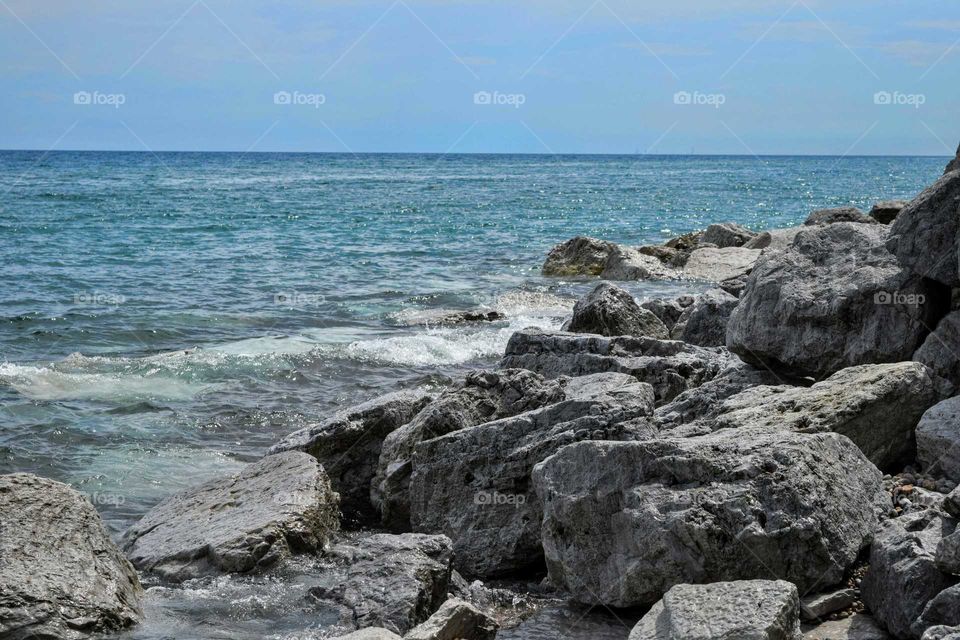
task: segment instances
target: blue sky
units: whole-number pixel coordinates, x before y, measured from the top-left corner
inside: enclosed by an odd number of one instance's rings
[[[726,0],[625,1],[621,0],[525,0],[476,2],[452,0],[312,1],[180,0],[152,3],[123,0],[0,0],[0,111],[0,148],[55,149],[589,153],[884,154],[950,155],[960,139],[960,5],[954,0]]]

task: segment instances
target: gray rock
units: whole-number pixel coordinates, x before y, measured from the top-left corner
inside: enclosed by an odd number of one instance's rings
[[[723,222],[709,225],[701,237],[700,244],[708,243],[715,245],[720,248],[735,247],[740,247],[749,241],[756,237],[756,233],[744,227],[732,222]]]
[[[873,618],[862,613],[858,613],[843,619],[834,621],[828,621],[811,628],[804,629],[803,640],[890,640],[890,636],[876,622]]]
[[[708,435],[686,438],[664,437],[632,442],[581,442],[566,447],[534,468],[534,485],[543,506],[542,538],[550,579],[580,602],[622,607],[651,604],[675,584],[741,580],[780,575],[803,591],[838,584],[872,534],[879,514],[888,509],[889,499],[881,484],[881,474],[846,437],[836,434],[802,434],[785,431],[722,430]]]
[[[660,299],[660,298],[648,300],[640,304],[641,307],[651,312],[658,317],[669,331],[673,328],[685,309],[695,302],[693,296],[686,295],[673,299]]]
[[[469,576],[491,577],[513,573],[542,563],[540,536],[540,504],[530,485],[530,473],[535,465],[569,443],[591,439],[614,440],[654,435],[655,431],[647,422],[632,420],[653,414],[653,389],[647,384],[633,382],[612,390],[603,389],[594,396],[568,400],[537,410],[464,429],[419,444],[414,453],[410,486],[411,521],[416,531],[444,533],[454,542],[457,569]]]
[[[696,248],[702,239],[702,231],[693,231],[671,239],[664,243],[665,247],[682,251],[690,251]]]
[[[658,404],[666,403],[685,390],[701,385],[723,371],[734,359],[725,349],[700,347],[677,341],[656,340],[651,338],[626,336],[606,337],[527,329],[516,333],[509,340],[500,366],[526,368],[550,378],[562,376],[579,376],[602,372],[626,373],[653,386]]]
[[[960,531],[954,531],[954,532],[944,536],[937,546],[935,557],[935,561],[938,569],[943,572],[951,575],[960,576]],[[956,622],[950,624],[960,624],[960,619]]]
[[[727,399],[723,404],[713,422],[714,429],[731,428],[790,429],[800,432],[838,432],[850,438],[873,463],[883,469],[900,468],[914,458],[914,428],[926,409],[937,400],[936,388],[923,364],[912,362],[848,367],[808,388],[782,385],[753,387]]]
[[[241,573],[268,568],[294,554],[321,551],[338,527],[338,496],[332,490],[325,473],[315,458],[300,452],[285,452],[266,457],[228,478],[216,479],[168,498],[152,509],[123,535],[123,547],[133,564],[141,570],[153,572],[171,581],[180,581],[201,576],[222,573]]]
[[[960,485],[951,491],[944,499],[942,505],[943,510],[950,515],[956,518],[960,518]]]
[[[690,279],[719,282],[738,277],[750,270],[761,253],[757,250],[741,247],[728,247],[726,248],[701,248],[693,250],[683,268],[683,276]]]
[[[781,580],[746,580],[705,584],[682,584],[674,586],[650,610],[632,630],[628,640],[723,640],[735,638],[739,640],[800,640],[798,591],[794,585]]]
[[[960,310],[954,310],[947,314],[936,326],[935,330],[928,335],[922,344],[913,355],[912,359],[925,364],[929,367],[937,378],[942,392],[944,396],[951,396],[960,393]]]
[[[692,344],[707,347],[725,346],[726,325],[733,310],[739,302],[737,298],[721,289],[712,289],[697,297],[692,305],[686,308],[671,331],[671,337]]]
[[[382,628],[367,628],[349,634],[345,636],[339,636],[333,640],[402,640],[401,636]]]
[[[662,280],[679,278],[680,274],[676,269],[656,256],[652,256],[630,247],[619,245],[611,251],[600,274],[601,278],[609,280]]]
[[[883,624],[893,636],[907,638],[919,637],[919,633],[914,634],[911,628],[926,606],[938,593],[953,584],[954,579],[940,572],[935,565],[934,555],[941,538],[955,528],[955,521],[941,516],[936,510],[926,510],[883,522],[871,546],[869,569],[861,584],[861,597],[877,620]]]
[[[946,174],[920,194],[903,209],[891,226],[887,247],[905,268],[917,275],[933,279],[952,287],[960,286],[960,277],[958,273],[958,205],[960,201],[960,172],[955,171]]]
[[[943,626],[960,628],[960,585],[954,585],[940,592],[929,601],[917,621],[912,625],[912,630],[915,635],[920,636],[930,627]]]
[[[932,405],[922,416],[916,429],[917,447],[917,459],[928,474],[946,477],[955,482],[960,482],[960,395]]]
[[[608,283],[601,283],[576,303],[571,320],[564,325],[564,330],[576,333],[590,333],[608,336],[630,335],[664,339],[669,338],[669,331],[655,314],[641,307],[627,291]]]
[[[801,617],[807,621],[814,621],[824,617],[831,613],[844,609],[852,605],[857,599],[857,592],[851,588],[842,588],[828,592],[815,594],[802,598],[800,602]]]
[[[545,380],[542,376],[524,369],[507,369],[502,371],[478,371],[469,373],[461,384],[444,392],[407,424],[389,434],[385,439],[380,451],[375,478],[370,486],[371,500],[381,514],[383,524],[395,531],[410,531],[409,496],[410,460],[417,444],[423,440],[441,436],[464,428],[510,416],[558,402],[566,398],[566,380]]]
[[[877,220],[867,215],[859,209],[855,207],[840,207],[816,210],[810,214],[804,223],[806,225],[821,225],[832,224],[840,222],[848,222],[868,224],[878,224]]]
[[[737,298],[741,296],[746,287],[749,276],[746,272],[729,279],[721,281],[718,285],[720,289]]]
[[[363,522],[375,519],[370,501],[370,486],[376,472],[376,468],[384,438],[399,427],[409,422],[432,400],[432,396],[423,392],[401,391],[376,398],[370,401],[341,411],[317,425],[302,429],[289,435],[268,451],[269,455],[292,450],[305,452],[316,458],[322,464],[334,490],[340,494],[340,502],[345,520]]]
[[[804,229],[804,225],[781,229],[774,229],[759,233],[755,238],[745,244],[743,248],[754,249],[763,249],[767,253],[775,252],[783,250],[791,246],[798,232]]]
[[[469,603],[455,598],[450,598],[429,619],[412,630],[404,636],[404,640],[495,640],[499,626],[494,620]]]
[[[960,640],[960,626],[950,627],[939,625],[937,626],[928,628],[924,633],[921,640]]]
[[[758,262],[728,324],[726,346],[746,360],[807,375],[824,376],[853,365],[909,360],[928,332],[944,312],[940,303],[943,291],[934,284],[904,272],[883,244],[887,226],[851,223],[837,223],[821,226],[812,226],[798,233],[790,249],[770,254]]]
[[[619,246],[614,243],[583,236],[578,236],[554,246],[549,253],[542,268],[543,276],[597,276],[604,270],[608,257]]]
[[[957,153],[955,158],[950,161],[945,168],[944,174],[954,171],[960,170],[960,147],[958,147]]]
[[[645,245],[637,248],[640,253],[644,255],[654,257],[661,261],[665,266],[675,269],[681,269],[689,257],[690,248],[684,249],[673,248],[662,245]]]
[[[308,590],[312,598],[339,606],[343,611],[343,621],[358,628],[379,627],[395,633],[404,634],[429,618],[446,599],[451,573],[452,549],[449,539],[442,535],[400,534],[361,534],[352,536],[332,547],[322,558],[321,582]]]
[[[95,633],[116,632],[142,621],[141,601],[144,593],[134,569],[111,540],[96,509],[82,494],[64,484],[29,474],[0,475],[0,637],[16,640],[37,639],[81,639]]]
[[[891,224],[900,212],[909,202],[905,200],[890,200],[888,201],[881,201],[874,204],[868,215],[881,224]]]

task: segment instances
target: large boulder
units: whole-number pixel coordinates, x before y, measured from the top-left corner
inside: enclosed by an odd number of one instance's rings
[[[956,483],[960,483],[960,396],[956,396],[933,405],[922,415],[916,428],[917,450],[917,459],[928,474],[945,477]]]
[[[756,233],[742,226],[732,222],[710,224],[703,233],[700,239],[700,243],[706,243],[715,245],[720,248],[735,247],[741,247],[749,241],[756,237]]]
[[[716,248],[706,247],[693,250],[686,262],[683,269],[683,277],[690,279],[717,282],[728,280],[739,276],[747,272],[752,268],[760,253],[756,250],[743,247],[736,247]]]
[[[419,442],[482,423],[515,415],[561,401],[568,396],[568,379],[546,380],[540,375],[525,369],[506,369],[501,371],[476,371],[468,374],[462,383],[445,391],[417,415],[412,421],[388,435],[380,451],[375,479],[370,487],[372,502],[380,510],[383,524],[395,531],[410,531],[409,496],[409,483],[412,453]]]
[[[914,632],[913,626],[929,601],[952,584],[957,580],[937,570],[934,554],[941,539],[955,528],[957,522],[934,509],[928,509],[885,521],[875,536],[870,552],[869,569],[861,584],[862,599],[877,619],[897,638],[919,638],[920,632]]]
[[[141,601],[144,594],[135,570],[111,540],[96,509],[82,494],[64,484],[29,474],[0,475],[0,637],[13,640],[42,639],[62,639],[75,640],[95,634],[118,632],[143,620]]]
[[[805,225],[820,225],[833,224],[839,222],[849,222],[869,224],[880,224],[877,220],[867,215],[856,207],[840,207],[836,208],[828,208],[813,211],[804,222]]]
[[[216,479],[168,498],[153,508],[123,535],[123,547],[135,567],[177,582],[206,575],[224,573],[243,573],[268,568],[296,553],[315,553],[323,549],[338,526],[338,498],[317,459],[303,452],[285,452],[266,457],[249,465],[233,476]]]
[[[604,270],[608,257],[619,246],[614,243],[584,236],[578,236],[553,247],[548,254],[542,269],[543,276],[597,276]]]
[[[958,148],[956,155],[947,165],[944,172],[945,174],[954,171],[960,170],[960,145]]]
[[[960,203],[960,171],[953,171],[943,176],[914,199],[902,210],[891,226],[887,247],[905,268],[918,275],[933,279],[952,287],[960,286],[960,276],[958,272],[958,232],[960,228],[960,215],[957,210]]]
[[[780,580],[745,580],[730,582],[718,582],[704,585],[684,584],[674,586],[650,610],[631,631],[629,640],[790,640],[800,640],[798,589],[793,584]]]
[[[469,603],[455,598],[450,598],[428,620],[422,623],[405,635],[403,640],[492,640],[496,638],[499,627],[496,621]]]
[[[400,534],[355,534],[335,544],[320,560],[319,582],[309,588],[309,597],[340,609],[343,623],[358,628],[377,627],[403,635],[429,618],[447,598],[451,575],[452,549],[449,539],[442,535]]]
[[[930,368],[937,379],[943,395],[948,396],[960,393],[960,310],[954,310],[947,314],[936,326],[913,355],[912,359],[925,364]]]
[[[802,432],[838,432],[850,438],[873,463],[882,469],[900,468],[913,460],[915,451],[914,429],[924,412],[938,399],[935,386],[925,366],[914,361],[847,368],[808,388],[792,386],[755,386],[727,399],[712,422],[712,428],[738,428],[789,429]]]
[[[576,333],[592,333],[607,336],[632,335],[663,339],[669,338],[669,331],[654,313],[641,307],[627,291],[608,283],[601,283],[575,304],[571,320],[564,326],[564,330]]]
[[[739,302],[736,297],[720,289],[712,289],[696,297],[693,304],[686,308],[671,331],[671,337],[692,344],[707,347],[725,346],[725,340],[727,323],[733,310]]]
[[[685,295],[672,299],[655,298],[643,302],[640,306],[656,315],[666,327],[669,331],[673,328],[685,309],[694,303],[694,297],[689,295]]]
[[[376,472],[376,468],[384,438],[399,427],[411,421],[433,398],[430,394],[414,391],[402,391],[389,394],[341,411],[316,425],[304,428],[287,436],[269,450],[268,454],[290,451],[302,451],[313,456],[322,464],[334,490],[338,492],[344,519],[353,522],[367,522],[375,519],[370,501],[370,486]]]
[[[887,226],[844,222],[808,228],[798,233],[790,249],[772,253],[758,262],[728,323],[726,346],[746,360],[806,375],[825,376],[849,366],[862,364],[908,360],[944,311],[942,304],[944,291],[933,283],[905,272],[884,246]]]
[[[887,201],[880,201],[873,205],[868,215],[881,224],[891,224],[900,212],[909,202],[905,200],[889,200]]]
[[[922,634],[932,627],[942,626],[957,627],[960,631],[960,585],[954,585],[940,592],[928,602],[920,616],[912,626],[913,634]]]
[[[753,579],[777,574],[804,592],[838,583],[870,538],[880,513],[888,509],[889,499],[881,484],[881,474],[846,437],[832,433],[816,434],[740,429],[686,438],[663,437],[631,442],[581,442],[566,447],[536,467],[532,478],[543,508],[542,538],[550,579],[582,603],[625,607],[652,604],[676,584]]]
[[[726,349],[700,347],[682,342],[630,336],[607,337],[527,329],[513,334],[508,343],[500,366],[526,368],[550,378],[562,376],[580,376],[602,372],[626,373],[653,386],[658,404],[667,402],[683,391],[700,385],[716,376],[735,360]]]
[[[671,254],[673,250],[665,249],[662,256],[655,256],[630,247],[619,245],[611,251],[599,276],[604,279],[611,280],[656,280],[677,279],[681,274],[669,263],[677,258]]]
[[[654,392],[648,384],[632,382],[611,389],[601,387],[592,395],[563,402],[516,416],[471,427],[420,443],[415,450],[410,488],[411,520],[415,531],[445,533],[454,542],[457,569],[465,574],[486,577],[515,573],[543,563],[540,536],[541,505],[531,487],[530,473],[535,465],[567,444],[588,439],[618,440],[651,435],[656,432],[645,420],[635,424],[629,421],[653,414]]]

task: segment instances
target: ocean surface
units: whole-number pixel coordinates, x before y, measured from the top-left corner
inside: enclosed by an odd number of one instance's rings
[[[878,199],[911,198],[941,174],[946,157],[745,157],[129,153],[0,151],[0,448],[0,473],[28,471],[68,483],[91,496],[115,537],[153,505],[173,492],[240,468],[284,435],[349,405],[395,389],[446,384],[469,369],[495,365],[511,332],[527,326],[556,327],[591,282],[542,278],[538,271],[550,246],[580,233],[634,245],[659,242],[713,222],[732,220],[755,230],[796,225],[815,208],[853,204],[866,210]],[[173,589],[155,585],[148,593],[147,620],[130,638],[323,638],[324,619],[306,606],[296,583],[225,578]],[[626,625],[557,610],[555,619],[571,619],[568,638],[626,638]],[[445,311],[481,307],[502,311],[508,319],[492,324],[443,327],[430,320]],[[702,290],[705,285],[687,282],[629,284],[638,298]],[[541,619],[508,635],[515,640],[555,637],[556,624]]]

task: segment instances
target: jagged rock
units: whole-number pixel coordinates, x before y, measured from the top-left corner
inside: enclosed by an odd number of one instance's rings
[[[860,613],[838,620],[824,622],[810,629],[806,629],[803,636],[804,640],[890,640],[890,636],[870,616]]]
[[[706,281],[719,282],[738,277],[751,269],[759,256],[759,251],[743,247],[728,247],[726,248],[701,248],[693,250],[683,268],[683,274],[686,278]]]
[[[958,146],[956,157],[949,162],[945,168],[944,174],[954,171],[960,170],[960,146]]]
[[[942,505],[943,510],[950,515],[956,518],[960,518],[960,485],[951,491],[944,499]]]
[[[650,610],[632,630],[628,640],[723,640],[735,638],[739,640],[800,640],[798,592],[796,586],[781,580],[746,580],[731,582],[718,582],[710,584],[682,584],[674,586]]]
[[[95,634],[119,631],[142,621],[141,601],[144,593],[134,569],[111,540],[96,509],[83,495],[65,484],[24,473],[0,475],[0,637],[16,640],[33,638],[77,640]]]
[[[668,330],[672,329],[683,312],[688,307],[694,302],[694,296],[685,295],[672,299],[662,299],[658,298],[645,301],[640,306],[656,315]]]
[[[789,386],[756,386],[729,398],[724,402],[713,422],[714,429],[732,428],[790,429],[801,432],[838,432],[850,438],[872,462],[882,469],[892,469],[911,461],[914,456],[914,429],[921,416],[937,399],[935,386],[925,367],[917,362],[902,362],[893,364],[865,365],[847,368],[808,388]]]
[[[855,207],[840,207],[816,210],[810,214],[803,224],[808,225],[821,225],[832,224],[840,222],[848,222],[868,224],[878,224],[878,221],[867,215],[859,209]]]
[[[561,375],[578,376],[601,372],[617,372],[632,375],[640,381],[650,383],[654,388],[658,404],[667,402],[683,391],[700,385],[716,376],[732,362],[732,357],[725,349],[700,347],[677,341],[656,340],[651,338],[625,336],[607,337],[528,329],[515,333],[509,340],[500,366],[527,368],[552,379]]]
[[[715,245],[720,248],[735,247],[741,247],[747,242],[756,237],[756,233],[744,227],[732,222],[723,222],[709,225],[701,237],[700,244],[708,243]]]
[[[572,319],[564,325],[564,330],[576,333],[591,333],[608,336],[630,335],[664,339],[669,338],[669,332],[662,322],[652,312],[640,307],[634,299],[627,291],[608,283],[601,283],[579,300],[574,307]]]
[[[267,568],[295,553],[313,553],[322,550],[338,527],[338,495],[332,491],[326,474],[315,458],[300,452],[286,452],[266,457],[230,477],[217,479],[167,498],[151,510],[123,535],[123,548],[134,565],[141,570],[153,572],[171,581],[179,581],[211,574],[248,572]]]
[[[925,364],[930,367],[937,378],[943,395],[948,396],[954,395],[960,392],[960,310],[954,310],[947,314],[936,326],[935,330],[928,335],[922,344],[913,355],[912,359]]]
[[[404,640],[495,640],[499,626],[494,620],[469,603],[455,598],[450,598],[429,619],[415,628],[405,635]]]
[[[554,246],[548,254],[542,269],[543,276],[597,276],[603,271],[609,256],[618,246],[614,243],[584,236],[578,236]]]
[[[960,277],[958,273],[958,217],[958,205],[960,201],[960,172],[955,171],[946,174],[910,202],[900,213],[891,226],[887,247],[905,268],[917,275],[930,278],[952,287],[960,286]]]
[[[707,347],[725,346],[726,327],[731,313],[738,303],[738,299],[721,289],[712,289],[696,297],[694,303],[686,308],[671,331],[671,337],[692,344]]]
[[[861,584],[861,597],[877,619],[896,637],[911,638],[919,637],[920,633],[913,633],[911,628],[926,606],[937,594],[954,583],[954,579],[940,572],[935,565],[934,555],[936,548],[943,536],[953,530],[956,522],[931,509],[906,515],[883,522],[875,536],[870,553],[870,567]]]
[[[889,499],[882,487],[880,473],[847,438],[838,434],[803,434],[786,431],[752,431],[740,429],[686,438],[662,437],[632,442],[581,442],[566,447],[534,468],[534,485],[543,506],[543,546],[551,582],[569,591],[577,602],[623,607],[651,604],[676,584],[752,579],[777,574],[803,591],[837,584],[871,536],[880,513],[889,509]]]
[[[943,291],[933,283],[905,273],[883,245],[887,226],[850,223],[836,223],[810,227],[798,233],[790,249],[770,254],[758,262],[728,323],[727,346],[745,360],[806,375],[823,376],[853,365],[908,360],[943,313]]]
[[[745,272],[737,276],[722,281],[717,285],[720,289],[733,296],[739,298],[746,287],[746,284],[749,277],[749,274]]]
[[[395,633],[404,634],[431,616],[446,599],[451,573],[452,549],[450,541],[444,535],[400,534],[361,534],[350,537],[332,547],[321,560],[320,583],[308,589],[310,597],[341,607],[343,621],[358,628],[379,627]]]
[[[396,429],[412,420],[432,399],[431,394],[414,391],[402,391],[385,395],[359,405],[341,411],[317,425],[302,429],[287,436],[268,451],[269,455],[292,450],[305,452],[314,457],[322,464],[334,490],[339,493],[344,519],[363,522],[375,519],[370,499],[370,490],[384,438]]]
[[[546,380],[538,374],[524,369],[507,369],[502,371],[479,371],[468,373],[462,384],[447,390],[418,414],[412,421],[389,434],[385,439],[380,450],[376,474],[370,488],[372,502],[381,513],[383,524],[395,531],[410,531],[409,498],[410,461],[415,447],[419,442],[474,425],[514,415],[560,401],[567,397],[566,390],[567,380]]]
[[[333,640],[403,640],[400,636],[386,629],[380,628],[367,628],[349,634],[345,636],[339,636]]]
[[[774,229],[759,233],[756,237],[745,244],[743,248],[759,250],[762,249],[769,253],[783,250],[791,246],[798,232],[804,229],[804,226],[797,226],[788,228],[778,229]]]
[[[453,540],[458,570],[470,575],[489,577],[513,573],[541,563],[540,524],[540,504],[530,486],[530,472],[535,465],[565,445],[587,439],[619,440],[655,434],[653,427],[645,422],[631,423],[634,419],[652,415],[654,398],[650,385],[632,382],[612,389],[600,388],[596,394],[559,403],[512,417],[471,427],[420,443],[414,453],[410,486],[411,521],[416,531],[445,533]]]
[[[942,475],[955,482],[960,483],[960,396],[955,396],[931,406],[921,417],[916,429],[917,449],[917,458],[927,474]]]
[[[665,266],[675,269],[681,269],[684,265],[689,256],[689,249],[682,250],[661,245],[645,245],[636,248],[641,254],[659,259]]]
[[[664,243],[664,246],[681,251],[690,251],[696,248],[702,238],[702,231],[693,231],[671,239]]]
[[[929,601],[920,616],[912,627],[913,633],[919,636],[930,627],[943,626],[960,628],[960,585],[954,585],[940,592]]]
[[[808,621],[815,621],[837,611],[845,609],[853,604],[857,599],[857,592],[851,588],[843,588],[825,593],[819,593],[804,597],[800,600],[801,617]]]
[[[667,263],[657,257],[646,254],[634,248],[618,245],[609,255],[603,269],[599,274],[601,278],[609,280],[656,280],[675,279],[679,277],[679,272]]]
[[[921,639],[922,640],[960,640],[960,626],[950,627],[939,625],[938,626],[929,628],[925,631]]]
[[[905,200],[890,200],[877,202],[871,209],[868,215],[881,224],[888,224],[892,223],[899,213],[909,202]]]
[[[937,547],[935,555],[935,561],[939,570],[950,575],[960,576],[960,531],[954,531],[954,532],[944,536]],[[960,619],[955,623],[949,624],[960,624]]]

